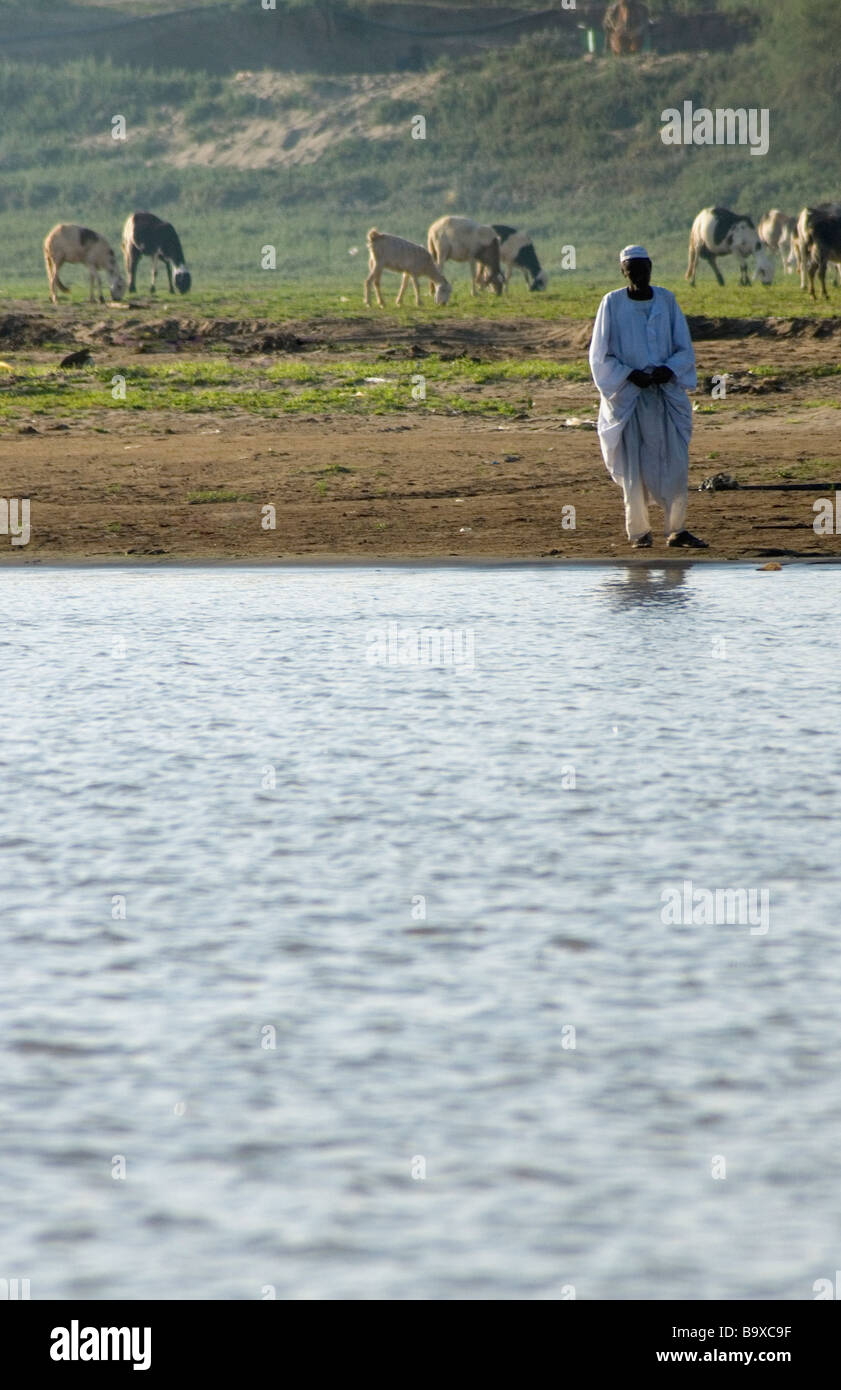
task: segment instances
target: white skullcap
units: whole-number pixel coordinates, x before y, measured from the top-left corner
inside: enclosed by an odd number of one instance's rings
[[[651,259],[647,251],[643,246],[637,245],[631,245],[624,248],[620,253],[620,263],[634,259]]]

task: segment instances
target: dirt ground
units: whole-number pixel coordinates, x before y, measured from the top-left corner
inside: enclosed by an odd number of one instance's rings
[[[407,559],[527,560],[548,557],[573,561],[684,556],[664,546],[655,509],[653,551],[631,552],[623,532],[621,494],[605,472],[592,422],[597,398],[591,383],[529,382],[532,407],[522,419],[405,412],[379,415],[330,414],[268,418],[249,413],[93,412],[66,421],[32,416],[32,423],[0,422],[0,498],[30,498],[32,538],[22,547],[0,533],[0,560],[12,564],[133,558],[170,560]],[[689,485],[722,471],[739,480],[738,491],[691,492],[689,526],[709,542],[705,560],[841,559],[841,535],[815,534],[813,502],[841,490],[839,377],[809,374],[839,362],[841,320],[691,320],[700,370]],[[541,356],[563,362],[586,354],[590,325],[574,320],[379,320],[374,316],[289,324],[173,318],[134,325],[115,315],[57,333],[56,317],[24,310],[0,316],[0,354],[27,353],[27,361],[56,360],[55,342],[95,346],[97,366],[125,360],[126,350],[161,353],[161,360],[199,360],[209,347],[238,361],[306,352],[323,361],[338,349],[344,356],[419,359],[428,353],[492,360]],[[190,503],[191,491],[229,490],[251,500]],[[726,401],[709,414],[711,376],[729,372]],[[499,385],[472,391],[500,396]]]

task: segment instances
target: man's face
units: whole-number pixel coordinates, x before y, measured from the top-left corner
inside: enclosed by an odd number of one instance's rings
[[[635,258],[622,263],[622,271],[630,283],[633,289],[643,289],[649,287],[652,268],[652,262],[648,259],[639,259]]]

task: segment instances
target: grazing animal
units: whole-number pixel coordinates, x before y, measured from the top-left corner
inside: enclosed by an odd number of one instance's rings
[[[174,284],[179,293],[185,293],[191,288],[191,275],[187,268],[180,240],[173,226],[151,213],[139,211],[129,215],[123,229],[123,251],[130,292],[135,292],[136,287],[135,278],[139,260],[144,254],[152,258],[153,267],[150,291],[155,293],[158,264],[162,260],[166,267],[170,293],[174,293],[173,280],[173,266],[175,270]]]
[[[77,224],[57,224],[48,234],[44,242],[44,256],[52,303],[57,304],[56,289],[69,294],[70,289],[60,281],[59,272],[64,263],[82,263],[88,267],[90,278],[90,301],[95,302],[94,284],[99,292],[99,301],[104,303],[100,275],[103,270],[107,275],[112,299],[121,300],[126,285],[118,268],[116,255],[107,241],[95,231]]]
[[[802,253],[802,247],[799,228],[800,219],[798,217],[792,237],[792,250],[801,281],[801,288],[805,290],[807,286],[807,266]],[[824,203],[812,205],[810,209],[813,214],[841,216],[841,203]],[[834,266],[835,282],[836,287],[841,287],[841,267],[837,262]]]
[[[510,282],[511,276],[515,267],[522,270],[530,291],[540,291],[545,289],[548,281],[548,276],[539,263],[532,240],[527,232],[523,232],[504,224],[492,224],[500,243],[500,260],[505,273],[506,285]]]
[[[493,227],[462,216],[443,216],[428,228],[427,243],[428,249],[440,272],[448,259],[460,262],[471,262],[471,294],[475,295],[477,288],[490,286],[497,295],[502,293],[505,281],[500,262],[500,241]]]
[[[450,298],[452,286],[442,274],[426,247],[406,239],[381,232],[373,226],[367,234],[367,243],[369,250],[369,274],[365,281],[364,300],[367,306],[370,301],[370,288],[373,284],[379,306],[384,307],[380,287],[381,274],[385,269],[402,273],[402,279],[395,303],[399,306],[410,279],[414,289],[416,304],[420,304],[418,277],[429,278],[436,305],[445,305]]]
[[[784,271],[792,274],[798,266],[798,257],[794,242],[797,226],[797,218],[783,213],[777,209],[772,209],[760,219],[757,229],[759,237],[772,251],[777,250],[780,255]]]
[[[828,265],[832,262],[837,267],[841,261],[841,206],[833,203],[804,208],[798,217],[797,234],[801,264],[801,285],[805,290],[807,281],[811,297],[815,300],[815,280],[816,274],[820,279],[823,298],[829,298],[826,288],[826,273]]]
[[[748,217],[720,207],[712,207],[700,211],[692,225],[689,244],[689,260],[686,277],[694,287],[699,257],[709,263],[719,284],[724,286],[724,280],[717,266],[717,257],[734,253],[739,261],[741,285],[750,284],[748,265],[751,254],[755,257],[755,279],[768,286],[773,282],[774,262],[769,251],[760,238],[752,220]]]
[[[604,19],[604,27],[608,49],[612,53],[618,55],[639,53],[642,49],[649,20],[649,12],[647,6],[640,0],[616,0],[607,9]]]

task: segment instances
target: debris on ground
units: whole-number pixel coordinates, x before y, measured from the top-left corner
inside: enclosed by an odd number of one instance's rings
[[[714,491],[732,490],[740,488],[740,483],[730,475],[724,472],[720,472],[706,478],[697,486],[699,491]]]

